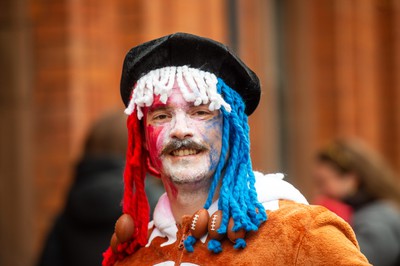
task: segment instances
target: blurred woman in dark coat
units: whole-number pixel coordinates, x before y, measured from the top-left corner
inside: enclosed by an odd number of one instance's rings
[[[342,140],[334,141],[319,152],[313,174],[320,195],[324,196],[324,200],[316,202],[327,207],[341,215],[351,210],[351,217],[342,217],[350,222],[354,230],[362,252],[367,257],[371,264],[379,266],[400,265],[400,179],[397,178],[378,154],[367,148],[364,144],[357,140]],[[343,206],[336,209],[332,206]]]
[[[127,142],[126,115],[118,109],[118,112],[109,113],[101,117],[92,127],[86,139],[83,155],[76,167],[75,178],[69,192],[65,207],[57,219],[47,239],[38,266],[60,266],[67,265],[80,266],[101,265],[102,255],[109,245],[110,237],[114,230],[115,222],[121,214],[121,201],[123,193],[123,175]],[[152,183],[148,189],[152,189],[155,200],[162,194],[163,190],[159,191],[155,184],[158,180],[148,178]],[[160,182],[159,187],[163,187]]]

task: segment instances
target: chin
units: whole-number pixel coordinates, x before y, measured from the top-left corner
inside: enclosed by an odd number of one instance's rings
[[[196,163],[190,162],[185,162],[184,160],[179,163],[164,163],[164,174],[170,177],[171,181],[176,184],[187,185],[191,184],[195,184],[204,183],[201,181],[209,181],[215,169],[210,169],[210,160],[197,160]]]
[[[203,183],[203,181],[209,180],[207,173],[200,173],[196,175],[192,174],[187,174],[175,173],[171,173],[170,176],[172,182],[178,185],[187,185],[194,184],[192,185]]]

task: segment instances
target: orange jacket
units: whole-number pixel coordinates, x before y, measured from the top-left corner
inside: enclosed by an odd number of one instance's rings
[[[226,237],[221,241],[223,250],[220,254],[214,254],[207,249],[208,238],[204,244],[199,239],[195,244],[193,253],[186,252],[181,241],[189,232],[190,216],[184,217],[182,226],[178,226],[177,241],[165,246],[159,246],[168,240],[159,236],[154,238],[148,247],[143,247],[123,260],[116,263],[117,266],[132,265],[251,265],[349,265],[370,265],[365,257],[360,251],[354,234],[350,226],[343,220],[323,207],[302,204],[286,200],[280,200],[278,209],[271,211],[267,210],[268,220],[255,232],[248,233],[246,237],[247,247],[236,251],[232,244]]]

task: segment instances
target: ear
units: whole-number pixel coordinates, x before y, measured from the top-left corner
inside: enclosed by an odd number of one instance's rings
[[[142,146],[146,152],[147,154],[148,150],[148,145],[146,139],[147,139],[145,127],[146,127],[146,116],[144,116],[140,122],[140,127],[141,133],[142,139],[141,137],[142,142]]]
[[[152,175],[156,177],[161,178],[161,175],[159,171],[155,169],[151,162],[150,157],[149,157],[147,149],[146,150],[146,167],[148,172]]]
[[[154,167],[151,162],[149,154],[148,144],[146,140],[147,139],[145,129],[144,130],[146,123],[146,114],[141,122],[141,133],[143,137],[141,138],[142,140],[142,145],[146,158],[146,170],[152,175],[159,178],[161,177],[161,175]]]

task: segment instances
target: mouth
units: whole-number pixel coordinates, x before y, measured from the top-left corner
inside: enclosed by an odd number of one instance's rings
[[[200,153],[201,151],[202,150],[192,149],[185,148],[181,149],[178,149],[171,152],[170,155],[177,157],[188,156],[192,155],[196,155]]]
[[[161,155],[167,155],[175,157],[193,156],[201,153],[208,150],[208,147],[202,144],[195,142],[191,140],[186,139],[184,140],[173,140],[165,146],[166,147],[162,150]]]

